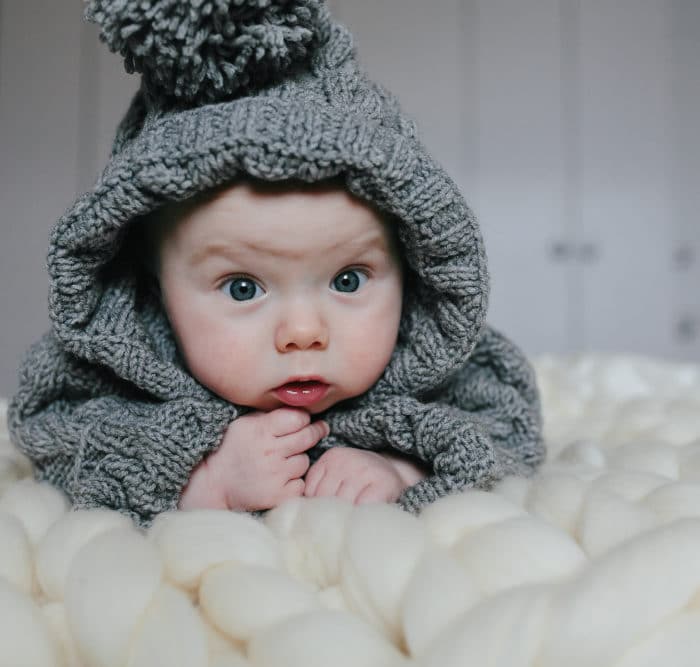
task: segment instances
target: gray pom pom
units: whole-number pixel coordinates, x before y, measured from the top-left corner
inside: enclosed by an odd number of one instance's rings
[[[89,0],[85,17],[101,26],[101,38],[111,50],[124,56],[127,72],[142,72],[149,94],[172,102],[193,103],[215,102],[263,85],[308,59],[324,30],[323,22],[327,16],[322,10],[322,0]]]

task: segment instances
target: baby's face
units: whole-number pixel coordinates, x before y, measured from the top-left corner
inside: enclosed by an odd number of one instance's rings
[[[159,274],[163,303],[189,370],[205,386],[232,403],[267,411],[286,405],[300,407],[311,413],[319,413],[337,402],[363,393],[378,380],[390,359],[397,337],[402,305],[402,278],[400,262],[384,223],[375,211],[343,190],[326,185],[293,190],[273,190],[244,183],[226,189],[211,200],[188,211],[161,236]]]

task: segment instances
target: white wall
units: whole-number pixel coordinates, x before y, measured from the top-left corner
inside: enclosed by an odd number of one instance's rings
[[[417,119],[426,144],[453,175],[481,219],[492,272],[491,319],[532,353],[589,350],[628,352],[700,361],[700,132],[696,131],[700,108],[700,1],[688,0],[330,0],[329,5],[356,35],[361,60],[369,71],[398,94],[407,112]],[[47,328],[45,254],[50,227],[76,195],[91,184],[105,161],[114,128],[137,84],[97,39],[95,27],[81,23],[82,0],[0,0],[0,396],[14,391],[19,354]]]

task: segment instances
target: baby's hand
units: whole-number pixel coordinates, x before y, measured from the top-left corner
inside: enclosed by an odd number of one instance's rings
[[[205,507],[249,511],[271,509],[287,499],[304,495],[305,483],[303,477],[309,468],[309,456],[305,453],[330,431],[324,421],[310,422],[310,415],[302,410],[290,408],[279,408],[268,413],[254,412],[235,419],[228,427],[220,447],[202,462],[194,471],[179,503],[180,509],[201,508]]]
[[[333,496],[345,499],[355,504],[378,502],[394,502],[409,484],[401,475],[391,459],[375,452],[347,447],[336,447],[326,451],[309,470],[306,476],[305,496]]]

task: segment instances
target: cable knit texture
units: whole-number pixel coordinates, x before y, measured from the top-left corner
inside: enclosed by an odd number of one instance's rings
[[[218,445],[228,423],[242,412],[199,385],[184,369],[160,302],[145,288],[127,254],[123,233],[163,205],[241,178],[314,181],[340,176],[350,191],[393,218],[409,273],[398,343],[384,374],[366,394],[332,408],[325,416],[333,433],[316,446],[315,455],[332,446],[396,449],[428,463],[433,474],[402,494],[400,505],[413,512],[442,495],[470,486],[487,488],[507,473],[531,473],[543,459],[539,402],[532,367],[512,343],[484,323],[488,293],[486,259],[478,224],[454,183],[417,140],[415,125],[403,115],[394,96],[367,78],[358,66],[350,33],[332,20],[322,2],[253,0],[198,2],[147,1],[108,3],[95,0],[88,5],[88,16],[101,24],[103,39],[125,57],[127,69],[142,72],[142,84],[117,131],[110,160],[94,187],[75,202],[52,230],[48,258],[52,330],[30,350],[22,366],[20,389],[10,405],[9,424],[15,443],[32,458],[38,476],[64,489],[77,507],[105,506],[117,508],[146,525],[161,511],[174,508],[194,466]]]

